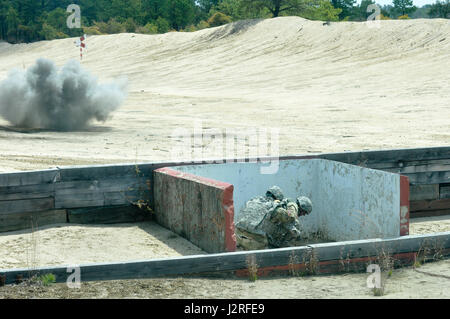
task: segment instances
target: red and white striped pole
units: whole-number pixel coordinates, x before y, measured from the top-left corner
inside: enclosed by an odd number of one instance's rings
[[[86,49],[86,45],[84,41],[86,40],[86,35],[83,36],[81,36],[78,40],[77,38],[76,45],[80,47],[80,60],[82,60],[83,56],[83,49]]]

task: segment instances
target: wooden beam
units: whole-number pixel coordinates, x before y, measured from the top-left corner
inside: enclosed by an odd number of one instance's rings
[[[438,170],[450,170],[450,159],[430,159],[426,160],[409,161],[401,162],[403,161],[397,162],[387,162],[371,163],[369,168],[384,170],[388,171],[390,169],[396,169],[401,168],[399,169],[405,168],[403,169],[409,168],[413,169],[417,171]],[[428,166],[428,168],[425,167]]]
[[[0,232],[6,232],[33,228],[38,228],[42,226],[54,224],[65,223],[67,222],[67,216],[65,210],[48,210],[50,211],[34,212],[22,213],[0,214]]]
[[[428,211],[435,210],[450,209],[450,199],[439,199],[437,200],[431,200],[411,201],[410,204],[410,208],[411,212],[418,211],[425,211],[430,210]]]
[[[417,211],[411,212],[410,217],[410,218],[429,217],[440,216],[444,216],[449,215],[450,218],[450,209],[444,209],[442,210],[435,210]]]
[[[28,212],[34,212],[51,210],[55,208],[54,200],[51,196],[47,198],[27,199],[22,200],[18,200],[0,201],[0,215],[5,214],[17,213]]]
[[[401,149],[372,151],[352,152],[336,153],[320,154],[316,155],[321,158],[343,162],[356,165],[364,164],[369,166],[373,163],[388,163],[386,162],[394,163],[412,161],[416,161],[446,159],[450,159],[450,147],[431,147],[429,148]]]
[[[450,171],[440,171],[436,172],[429,172],[413,173],[409,173],[401,174],[407,176],[408,176],[409,180],[410,180],[410,184],[414,185],[421,184],[434,184],[449,183],[450,181]]]
[[[440,199],[450,199],[450,184],[443,184],[445,185],[440,185],[440,191],[439,189]]]
[[[450,254],[450,232],[427,235],[405,236],[394,239],[378,239],[331,243],[306,246],[274,249],[189,256],[127,262],[80,265],[81,281],[113,280],[124,279],[151,278],[165,276],[199,274],[235,271],[248,269],[250,263],[255,263],[259,269],[283,268],[287,269],[291,266],[311,264],[313,260],[319,264],[319,270],[325,262],[336,263],[351,261],[359,261],[368,262],[384,253],[390,254],[394,256],[402,254],[411,256],[424,248],[437,249],[444,255]],[[47,267],[33,269],[18,269],[0,270],[0,275],[5,275],[7,285],[13,283],[18,275],[26,278],[30,275],[51,273],[55,275],[57,282],[65,282],[70,274],[65,266]],[[326,266],[324,271],[329,272]]]
[[[55,187],[55,208],[77,208],[120,205],[131,204],[140,200],[149,201],[150,195],[150,178],[136,177],[126,177],[122,178],[102,179],[97,180],[60,182]]]
[[[54,197],[54,185],[56,184],[50,183],[42,184],[19,186],[14,186],[0,187],[0,201],[13,200],[31,199],[40,198]]]
[[[427,200],[432,200],[439,199],[439,184],[432,184],[428,185],[411,185],[410,188],[410,201]]]
[[[151,173],[155,165],[151,163],[147,163],[145,164],[128,164],[106,165],[84,166],[65,167],[60,169],[61,181],[65,182],[72,181],[80,181],[93,180],[108,179],[120,177],[120,178],[129,177],[151,177]]]
[[[72,209],[68,209],[68,223],[85,224],[110,224],[117,223],[138,222],[152,219],[151,212],[140,209],[134,206],[125,205],[127,206],[108,206],[92,208]]]
[[[27,172],[9,173],[0,174],[0,187],[22,186],[29,185],[35,185],[51,183],[55,182],[59,180],[59,169],[53,169],[51,170],[31,171]]]

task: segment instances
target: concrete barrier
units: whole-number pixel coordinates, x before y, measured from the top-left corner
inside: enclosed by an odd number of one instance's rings
[[[169,168],[161,168],[154,171],[154,202],[157,222],[165,227],[186,238],[199,247],[210,253],[236,250],[236,241],[234,233],[233,211],[233,186],[227,183],[221,182],[176,171]]]
[[[261,174],[262,163],[231,163],[219,164],[187,165],[172,167],[173,170],[197,176],[193,179],[202,177],[224,182],[234,186],[233,200],[235,221],[239,218],[241,209],[245,207],[246,201],[255,196],[263,195],[270,186],[277,185],[281,187],[287,197],[295,198],[301,195],[309,197],[313,203],[313,212],[308,216],[301,217],[304,235],[311,235],[319,232],[331,241],[357,240],[371,238],[393,238],[408,234],[409,216],[408,198],[409,194],[407,178],[402,177],[398,174],[380,171],[338,162],[320,159],[280,160],[278,171],[274,174]],[[160,186],[156,185],[155,191]]]

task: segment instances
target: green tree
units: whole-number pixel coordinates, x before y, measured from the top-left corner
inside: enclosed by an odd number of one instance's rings
[[[170,6],[169,5],[169,1],[165,0],[164,1],[158,0],[142,0],[142,5],[141,3],[142,11],[144,16],[144,20],[147,22],[156,20],[160,17],[167,19],[169,18],[169,11]]]
[[[7,32],[7,28],[6,19],[9,8],[9,3],[5,0],[0,0],[0,39],[6,39]]]
[[[45,19],[46,23],[51,26],[56,30],[62,30],[67,29],[67,18],[70,14],[65,10],[61,8],[57,8],[55,9],[49,13],[47,15]]]
[[[184,28],[188,25],[193,24],[195,19],[195,4],[194,0],[169,0],[169,17],[171,22],[174,29],[179,30]]]
[[[393,18],[395,16],[394,7],[391,5],[385,5],[381,7],[381,14],[386,17],[389,17]]]
[[[44,23],[42,27],[41,34],[42,38],[46,40],[50,40],[64,38],[68,37],[67,35],[62,32],[58,31],[57,29],[50,25],[46,23]]]
[[[159,17],[158,17],[156,21],[156,24],[158,33],[167,33],[170,29],[170,24],[165,18]]]
[[[215,14],[211,16],[209,20],[207,21],[210,26],[213,27],[220,26],[231,22],[231,18],[228,16],[220,12],[216,12]]]
[[[214,0],[198,0],[197,2],[201,11],[207,14],[208,14],[213,7],[218,5],[221,1],[222,2],[224,1]]]
[[[394,8],[395,11],[402,16],[413,12],[417,9],[413,4],[413,0],[393,0],[393,4]]]
[[[7,38],[10,39],[15,39],[12,41],[17,41],[18,39],[18,27],[20,22],[18,13],[17,12],[13,7],[9,7],[8,11],[7,12],[5,21],[7,28]]]
[[[376,3],[372,0],[362,0],[359,6],[354,7],[352,18],[352,20],[363,21],[367,20],[368,16],[372,13],[366,11],[369,5],[375,4]]]
[[[435,18],[450,18],[450,0],[447,0],[443,1],[437,1],[429,7],[428,14],[429,16]]]
[[[356,0],[331,0],[331,4],[332,4],[334,8],[340,8],[341,10],[340,15],[339,13],[339,18],[342,19],[347,18],[345,17],[350,17],[351,15],[356,2]]]
[[[136,31],[137,25],[133,19],[134,18],[129,18],[125,21],[124,25],[126,32],[130,33],[134,33]]]
[[[308,0],[308,2],[305,0],[242,0],[243,5],[247,8],[260,9],[260,10],[265,9],[269,10],[273,17],[278,17],[281,13],[286,12],[293,14],[297,14],[307,9],[310,4],[318,1]]]
[[[340,8],[336,8],[327,0],[321,0],[317,6],[311,6],[305,10],[304,17],[311,20],[332,21],[339,21],[339,15],[343,10]]]
[[[267,8],[263,6],[253,4],[248,1],[242,0],[221,0],[216,6],[212,7],[210,11],[210,15],[212,15],[216,12],[221,12],[228,16],[230,16],[233,21],[247,19],[264,18],[268,18],[273,16],[271,12]]]

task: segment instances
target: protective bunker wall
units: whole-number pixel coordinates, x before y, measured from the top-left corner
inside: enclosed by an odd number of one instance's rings
[[[248,200],[256,196],[264,195],[267,189],[274,185],[280,186],[286,197],[296,198],[301,195],[309,197],[313,203],[313,210],[310,215],[301,217],[302,230],[305,236],[319,232],[331,241],[342,241],[372,238],[393,238],[408,234],[409,226],[409,188],[408,179],[401,175],[323,159],[278,160],[278,169],[266,175],[267,167],[264,163],[235,163],[192,165],[177,166],[155,171],[155,209],[160,223],[191,240],[192,237],[203,238],[208,242],[206,246],[197,240],[193,242],[209,252],[228,251],[232,250],[234,237],[229,233],[234,226],[228,224],[228,236],[223,231],[219,237],[215,237],[210,234],[200,234],[192,229],[203,229],[210,226],[200,224],[204,222],[211,223],[213,219],[223,220],[233,215],[235,223],[239,218],[241,210]],[[214,194],[197,185],[210,183],[232,185],[232,197],[224,204],[222,196],[210,197]],[[189,225],[174,227],[169,220],[176,220]],[[180,231],[183,227],[192,233],[186,237],[186,231]],[[211,242],[216,242],[215,248],[211,249]],[[208,214],[217,217],[205,219]],[[225,230],[224,225],[217,228]],[[168,175],[164,170],[171,170]],[[229,213],[225,218],[224,212]],[[194,228],[193,221],[197,223]],[[210,202],[216,202],[215,206]]]

